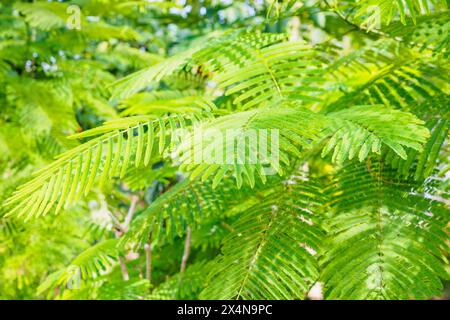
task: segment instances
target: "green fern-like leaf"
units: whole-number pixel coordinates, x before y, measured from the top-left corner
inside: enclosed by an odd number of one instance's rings
[[[79,289],[82,280],[94,279],[98,277],[103,273],[108,273],[114,265],[116,263],[119,252],[116,239],[111,239],[100,242],[84,251],[74,259],[71,262],[65,269],[59,270],[49,275],[37,290],[40,292],[45,292],[58,286],[61,288],[60,294],[62,294],[67,285],[71,289]]]
[[[253,190],[248,188],[237,189],[234,181],[228,177],[220,182],[220,192],[212,187],[211,181],[202,181],[186,179],[179,182],[157,199],[147,208],[138,215],[130,227],[130,231],[123,238],[123,245],[130,245],[138,248],[142,248],[151,234],[153,239],[161,239],[164,235],[170,240],[178,236],[182,236],[188,226],[195,230],[204,221],[210,217],[220,217],[226,215],[233,215],[241,208],[253,205],[258,202],[253,195]]]
[[[202,261],[191,265],[184,271],[173,276],[164,282],[160,284],[146,297],[147,299],[158,300],[185,299],[195,299],[204,286],[204,281],[209,268],[209,264]]]
[[[274,100],[279,100],[286,97],[294,97],[298,100],[313,101],[318,101],[317,94],[321,90],[316,85],[321,82],[320,76],[319,78],[321,62],[315,58],[316,52],[302,42],[285,42],[260,49],[248,48],[247,50],[252,58],[248,63],[236,65],[234,61],[223,67],[226,70],[212,79],[217,81],[220,87],[226,89],[226,95],[235,94],[234,103],[241,103],[244,110],[263,104],[267,104]],[[317,83],[312,87],[310,83]]]
[[[170,57],[160,63],[132,74],[118,81],[114,86],[113,99],[121,99],[126,98],[139,91],[152,83],[158,82],[165,77],[170,75],[177,71],[197,65],[205,67],[207,71],[212,72],[220,71],[231,65],[242,65],[254,56],[256,50],[278,42],[286,38],[284,34],[258,34],[248,33],[241,31],[235,31],[226,33],[220,37],[213,39],[216,35],[212,35],[213,41],[209,41],[205,39],[194,48],[189,49]]]
[[[225,238],[222,250],[222,255],[217,258],[209,278],[206,289],[202,293],[201,298],[208,299],[286,299],[303,298],[318,278],[318,266],[314,255],[319,246],[323,236],[320,225],[320,220],[316,215],[316,211],[321,203],[320,196],[313,181],[307,178],[301,179],[292,178],[276,192],[269,194],[262,199],[261,203],[239,214],[239,218],[232,226],[233,232]]]
[[[406,25],[398,23],[394,23],[383,31],[392,36],[401,38],[404,41],[417,46],[423,50],[430,49],[435,53],[439,53],[443,52],[446,56],[448,48],[448,44],[450,40],[450,32],[449,13],[447,10],[446,12],[418,17],[416,23],[408,19]]]
[[[444,0],[417,0],[401,1],[379,0],[364,0],[358,2],[357,7],[356,18],[363,17],[364,19],[362,23],[363,25],[367,25],[370,30],[378,23],[389,25],[394,18],[398,16],[402,23],[406,23],[406,17],[411,17],[414,22],[420,14],[428,14],[434,11],[438,11],[447,8],[447,2]]]
[[[137,168],[142,162],[146,166],[154,154],[162,154],[169,146],[170,142],[176,141],[179,136],[178,128],[184,129],[187,121],[197,121],[200,115],[192,114],[184,118],[179,115],[157,118],[149,116],[130,117],[109,122],[102,126],[74,136],[80,138],[84,138],[102,134],[101,136],[93,139],[59,156],[56,161],[36,173],[36,177],[22,186],[6,201],[5,205],[15,207],[8,213],[20,216],[24,215],[28,217],[45,215],[56,205],[56,212],[76,201],[88,193],[95,181],[96,177],[100,176],[100,184],[115,176],[123,177],[128,167],[134,164]],[[165,135],[170,135],[168,142]]]
[[[325,296],[329,299],[405,299],[412,298],[423,299],[439,293],[442,287],[441,279],[447,279],[448,275],[444,267],[447,262],[445,255],[448,250],[448,234],[445,230],[448,219],[448,212],[441,203],[428,200],[414,191],[414,183],[397,179],[395,172],[390,171],[377,161],[371,159],[365,164],[348,166],[338,173],[334,182],[329,187],[329,206],[336,211],[326,224],[329,232],[327,245],[323,249],[321,280],[325,283]]]
[[[415,60],[414,56],[408,56],[408,52],[405,52],[406,59],[399,57],[397,61],[387,64],[376,70],[367,72],[366,75],[368,80],[363,83],[330,104],[325,108],[330,111],[345,108],[349,105],[366,104],[382,104],[404,110],[414,112],[416,107],[422,105],[425,101],[430,100],[445,93],[444,84],[447,80],[447,66],[435,61],[419,61]]]
[[[352,159],[357,156],[360,162],[365,160],[370,152],[380,153],[383,146],[388,148],[400,157],[406,160],[407,156],[405,147],[417,150],[421,150],[429,135],[428,130],[422,126],[424,122],[418,119],[412,114],[390,109],[383,106],[356,106],[336,112],[330,113],[327,116],[332,119],[331,125],[326,130],[331,137],[322,151],[322,157],[334,150],[332,158],[332,162],[342,163],[347,159]]]
[[[423,180],[432,175],[437,168],[437,160],[448,136],[449,129],[449,120],[444,119],[432,120],[427,123],[427,127],[430,127],[431,135],[424,147],[421,153],[416,150],[408,150],[408,160],[402,160],[390,151],[385,156],[385,161],[391,164],[392,167],[397,169],[400,175],[404,177],[413,176],[415,180]]]
[[[288,102],[286,107],[280,108],[264,108],[227,115],[205,123],[199,128],[181,144],[178,151],[180,155],[179,160],[183,167],[192,172],[191,178],[201,177],[204,181],[212,176],[214,186],[218,184],[224,176],[232,173],[235,177],[239,188],[245,182],[251,186],[255,185],[257,175],[262,182],[266,181],[266,169],[268,168],[280,174],[283,172],[281,165],[289,163],[288,155],[293,154],[299,156],[301,148],[310,148],[312,141],[317,140],[321,128],[324,124],[323,117],[306,109],[291,107]],[[233,141],[238,141],[239,150],[234,147]],[[270,147],[275,148],[275,153]],[[246,139],[250,139],[248,145]],[[203,158],[197,159],[200,155]]]

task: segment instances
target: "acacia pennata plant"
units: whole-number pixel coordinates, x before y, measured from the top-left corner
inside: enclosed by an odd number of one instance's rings
[[[448,73],[449,12],[446,0],[206,1],[162,1],[76,0],[72,1],[3,1],[0,5],[0,261],[0,299],[423,299],[448,297],[449,265],[449,84]]]

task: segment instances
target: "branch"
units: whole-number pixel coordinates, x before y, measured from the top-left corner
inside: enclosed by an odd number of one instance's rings
[[[129,274],[126,266],[125,259],[124,261],[123,257],[119,256],[119,262],[121,270],[123,280],[126,281],[130,280],[129,279]]]
[[[108,210],[106,211],[108,215],[111,219],[113,226],[117,229],[121,229],[121,225],[119,220],[117,218],[111,211]]]
[[[130,224],[136,208],[136,205],[139,199],[136,195],[132,195],[131,201],[129,209],[123,223],[122,224],[118,223],[119,224],[115,223],[115,227],[117,230],[115,233],[117,238],[119,238],[128,230],[129,224]],[[123,279],[124,281],[128,281],[129,279],[129,274],[127,269],[125,260],[121,257],[119,255],[119,262]]]
[[[346,23],[350,26],[354,28],[348,31],[350,32],[356,30],[360,31],[378,38],[383,37],[388,37],[390,36],[386,34],[377,30],[370,30],[359,25],[353,22],[348,19],[348,16],[344,16],[336,7],[331,6],[328,2],[328,0],[324,0],[325,3],[330,10],[337,15]]]
[[[151,245],[150,240],[148,244],[147,242],[144,246],[144,248],[146,255],[146,272],[145,277],[149,282],[150,285],[151,281]]]
[[[137,203],[139,199],[138,196],[134,195],[133,195],[131,199],[131,201],[129,209],[124,221],[121,226],[121,227],[124,233],[125,232],[127,231],[132,219],[135,212],[136,206]]]
[[[187,261],[189,257],[190,251],[191,241],[192,233],[190,228],[189,225],[186,229],[186,237],[183,255],[181,264],[180,273],[183,273],[186,267]]]

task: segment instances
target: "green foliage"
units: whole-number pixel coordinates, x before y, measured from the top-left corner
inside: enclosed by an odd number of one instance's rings
[[[328,114],[334,121],[327,129],[333,134],[323,150],[322,156],[326,155],[334,148],[334,152],[332,158],[332,162],[343,163],[347,158],[350,160],[357,156],[360,162],[366,159],[370,151],[377,153],[381,152],[382,147],[387,147],[401,158],[407,160],[407,155],[403,146],[416,150],[421,150],[423,144],[429,136],[427,129],[422,127],[423,121],[419,120],[409,113],[388,109],[382,106],[357,106]]]
[[[169,279],[162,283],[151,292],[147,297],[149,299],[158,300],[191,299],[200,293],[204,286],[204,273],[209,271],[209,264],[202,262],[198,262],[191,265],[183,272],[181,272],[173,276]]]
[[[7,1],[0,6],[0,299],[306,299],[315,284],[321,284],[324,299],[428,299],[442,296],[449,280],[449,115],[448,46],[449,30],[447,0],[282,1],[224,2],[218,1],[160,1],[77,0],[71,1]]]
[[[332,299],[350,297],[354,299],[423,299],[438,294],[442,289],[442,284],[439,278],[447,279],[448,275],[443,265],[447,262],[448,245],[445,241],[448,237],[445,231],[449,215],[442,203],[426,199],[416,183],[396,178],[396,172],[385,168],[377,160],[371,160],[363,165],[350,165],[338,171],[334,180],[328,189],[330,210],[335,213],[325,221],[329,232],[321,263],[323,267],[321,279],[325,284],[325,296]]]
[[[21,201],[9,215],[17,211],[18,216],[28,213],[28,218],[32,215],[45,215],[56,205],[56,214],[62,207],[67,208],[71,203],[78,200],[83,195],[87,195],[97,175],[101,175],[100,183],[112,177],[118,176],[122,178],[131,163],[138,167],[141,161],[147,166],[154,152],[162,154],[166,147],[166,134],[170,134],[171,140],[176,136],[176,123],[183,128],[185,119],[175,115],[153,120],[153,117],[143,116],[131,117],[107,122],[103,126],[79,134],[75,136],[81,138],[102,133],[106,133],[59,156],[58,160],[41,170],[41,174],[26,184],[20,187],[6,203],[6,205]],[[192,114],[191,121],[198,121],[196,115]],[[28,197],[30,193],[34,194],[33,198]]]
[[[44,292],[51,288],[60,287],[63,289],[59,292],[62,294],[65,287],[69,285],[76,288],[80,285],[80,281],[99,277],[103,271],[104,274],[112,267],[117,259],[118,253],[116,246],[117,240],[113,239],[109,240],[105,240],[90,247],[79,255],[64,269],[59,270],[48,276],[38,289],[39,292]]]
[[[290,178],[284,185],[273,187],[270,193],[264,195],[260,203],[240,213],[238,219],[230,226],[233,230],[223,241],[222,255],[217,258],[212,268],[206,290],[201,294],[204,299],[296,299],[304,297],[319,276],[317,262],[314,256],[320,245],[323,235],[319,220],[315,213],[322,202],[320,198],[320,190],[313,180],[300,176]]]
[[[344,2],[343,6],[344,8],[355,12],[355,19],[360,20],[361,25],[366,26],[370,29],[374,28],[378,24],[389,25],[397,16],[404,25],[406,22],[406,18],[409,17],[415,22],[418,17],[423,14],[429,14],[432,12],[438,12],[447,9],[447,0],[416,0],[400,1],[378,0],[363,0],[361,1],[334,1],[335,5],[335,8],[339,10],[339,2]]]

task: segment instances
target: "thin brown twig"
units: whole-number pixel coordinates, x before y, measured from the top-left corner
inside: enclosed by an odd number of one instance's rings
[[[137,195],[133,195],[131,199],[131,201],[129,209],[123,223],[122,224],[118,223],[113,220],[114,226],[117,231],[115,233],[117,238],[119,238],[128,230],[129,224],[130,224],[136,208],[136,205],[139,199]],[[122,277],[124,281],[128,281],[130,277],[129,276],[129,272],[128,272],[125,259],[123,257],[119,256],[119,264],[121,269]]]
[[[180,269],[180,273],[184,272],[184,271],[186,267],[188,258],[189,258],[191,243],[192,232],[190,227],[188,226],[186,229],[186,237],[183,255]]]
[[[119,257],[119,264],[121,269],[122,277],[124,281],[129,281],[129,275],[124,258],[120,256]]]
[[[150,240],[148,244],[147,242],[144,246],[144,248],[146,255],[146,272],[145,277],[148,281],[150,285],[151,282],[151,256],[152,252],[151,249],[151,245]]]
[[[123,223],[122,224],[122,229],[125,233],[127,231],[132,219],[135,212],[136,207],[137,203],[139,200],[138,196],[134,195],[131,197],[131,201],[129,209]]]

